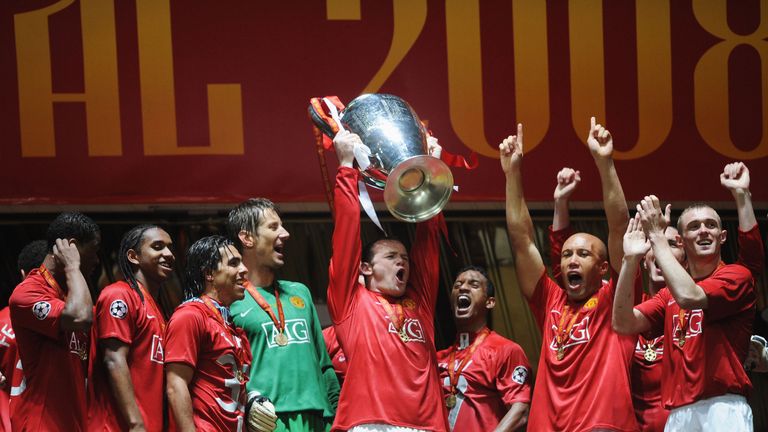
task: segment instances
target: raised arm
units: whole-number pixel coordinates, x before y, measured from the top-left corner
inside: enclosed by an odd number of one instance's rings
[[[623,190],[617,174],[612,156],[613,150],[613,145],[611,133],[601,125],[596,123],[595,118],[592,117],[587,143],[594,160],[600,176],[601,182],[604,208],[609,229],[608,240],[608,247],[610,262],[613,269],[617,269],[621,267],[623,252],[623,236],[626,230],[629,218],[627,205]]]
[[[739,248],[738,257],[738,263],[748,268],[756,278],[763,272],[765,262],[765,255],[761,235],[750,232],[756,228],[757,223],[752,203],[750,189],[750,173],[746,165],[741,162],[727,164],[720,176],[721,185],[730,191],[736,204],[739,222],[738,244]]]
[[[360,233],[361,220],[358,193],[358,172],[353,167],[354,154],[352,149],[361,141],[358,136],[345,131],[340,131],[334,139],[334,143],[339,164],[334,191],[334,227],[332,241],[332,254],[329,270],[328,301],[329,311],[334,322],[338,323],[346,317],[354,291],[357,287],[361,254]]]
[[[553,195],[554,199],[553,230],[558,231],[568,228],[570,226],[569,211],[569,203],[570,197],[577,187],[581,180],[580,172],[571,168],[565,167],[557,173],[557,185]]]
[[[66,279],[67,296],[61,318],[61,329],[69,331],[88,330],[91,326],[93,318],[93,304],[86,280],[80,269],[80,255],[75,244],[65,239],[57,239],[53,247],[53,254],[58,263],[62,264]]]
[[[634,308],[635,300],[635,289],[636,277],[641,261],[650,248],[650,244],[642,230],[639,213],[629,221],[627,230],[623,238],[623,255],[622,264],[619,274],[614,298],[612,318],[612,327],[619,334],[638,334],[647,332],[650,328],[650,324],[646,317]]]
[[[521,291],[528,299],[533,295],[536,285],[545,270],[543,262],[539,252],[536,248],[533,238],[533,224],[523,196],[521,171],[523,152],[523,131],[522,124],[517,125],[517,135],[509,136],[499,145],[501,163],[506,179],[506,213],[507,229],[515,260],[517,276]]]
[[[640,214],[642,226],[651,244],[657,264],[661,269],[670,292],[681,308],[686,309],[707,309],[708,301],[707,296],[704,290],[698,286],[687,271],[674,256],[664,232],[666,226],[658,198],[652,195],[645,197],[636,208]]]

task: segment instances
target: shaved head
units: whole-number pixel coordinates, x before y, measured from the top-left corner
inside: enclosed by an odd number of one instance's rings
[[[591,234],[580,232],[582,233],[577,233],[568,238],[563,245],[563,249],[572,249],[576,247],[584,247],[593,251],[600,259],[604,261],[608,259],[607,248],[604,242],[599,238]]]

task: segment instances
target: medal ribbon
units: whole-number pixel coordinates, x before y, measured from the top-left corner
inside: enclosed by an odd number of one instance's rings
[[[388,300],[381,295],[377,294],[377,296],[382,306],[387,314],[395,329],[398,333],[401,331],[405,321],[405,315],[403,307],[401,304],[395,303],[394,310],[392,306],[388,301]]]
[[[278,310],[279,320],[275,315],[272,308],[264,298],[249,281],[246,281],[245,288],[258,304],[269,316],[278,330],[280,334],[284,334],[285,322],[284,313],[282,304],[279,298],[279,291],[277,281],[274,285],[274,292],[276,305]]]
[[[684,308],[680,308],[677,314],[679,326],[678,340],[682,339],[683,341],[685,338],[686,332],[685,328],[685,324],[687,312]]]
[[[469,361],[476,350],[482,343],[491,331],[485,326],[477,335],[473,343],[469,348],[467,352],[461,360],[457,369],[456,364],[456,352],[458,349],[458,343],[454,345],[454,349],[450,353],[449,361],[447,366],[450,380],[450,387],[451,395],[455,395],[457,391],[458,380],[461,372]]]
[[[209,296],[204,294],[200,298],[207,307],[209,315],[210,315],[219,323],[226,328],[233,340],[239,337],[238,332],[226,323],[221,313],[213,303],[213,301]],[[234,367],[235,376],[242,385],[246,380],[240,369],[244,365],[246,364],[246,357],[244,351],[245,351],[242,345],[238,346],[236,345],[233,347],[239,364]]]
[[[164,316],[155,301],[151,294],[149,294],[142,284],[137,282],[138,286],[144,297],[146,301],[153,310],[157,320],[160,324],[163,335],[165,335],[166,326],[167,324]]]
[[[556,329],[556,335],[555,337],[558,349],[564,349],[564,345],[569,339],[571,330],[580,316],[583,307],[581,308],[575,313],[571,315],[571,310],[570,305],[566,304],[561,315],[560,320]],[[584,303],[587,304],[592,300],[596,298],[597,293]],[[570,319],[566,327],[563,326],[565,322],[569,317]]]
[[[58,283],[55,279],[50,273],[48,269],[42,264],[39,268],[40,273],[48,284],[52,287],[57,290],[58,294],[64,298],[66,298],[62,289]]]

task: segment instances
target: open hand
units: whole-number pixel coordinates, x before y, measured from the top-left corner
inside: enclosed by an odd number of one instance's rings
[[[651,246],[643,230],[640,219],[640,213],[636,213],[635,217],[629,220],[628,226],[625,234],[623,238],[623,248],[625,257],[642,257],[647,253]]]

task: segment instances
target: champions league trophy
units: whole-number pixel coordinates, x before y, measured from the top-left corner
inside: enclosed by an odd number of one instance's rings
[[[384,201],[389,211],[395,218],[407,222],[419,222],[427,220],[439,213],[448,201],[453,189],[453,176],[448,166],[439,159],[428,155],[427,146],[427,132],[413,109],[401,98],[388,94],[364,94],[351,101],[338,117],[342,127],[358,135],[369,152],[367,159],[370,165],[363,169],[359,166],[365,183],[375,188],[384,190]],[[310,116],[321,131],[332,138],[331,128],[309,106]]]

